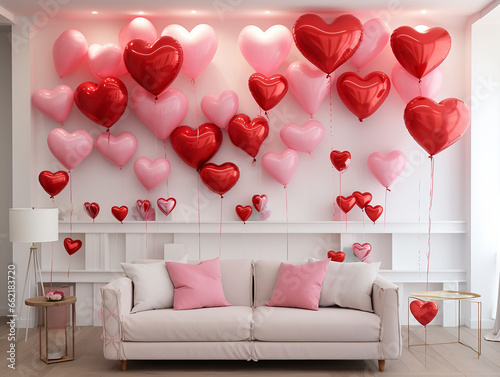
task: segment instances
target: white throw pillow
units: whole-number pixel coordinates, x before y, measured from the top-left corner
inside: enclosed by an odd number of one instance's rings
[[[174,288],[164,261],[152,263],[121,263],[122,268],[126,275],[133,281],[134,297],[134,305],[131,312],[134,313],[147,310],[173,308]],[[187,263],[187,256],[179,259],[174,262]]]
[[[376,262],[368,264],[363,262],[353,263],[346,263],[330,262],[327,271],[322,287],[319,303],[320,307],[337,306],[373,312],[372,301],[372,288],[380,267],[380,262]],[[318,261],[314,258],[309,258],[309,262]]]

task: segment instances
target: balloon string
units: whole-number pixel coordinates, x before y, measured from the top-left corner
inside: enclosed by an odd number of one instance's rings
[[[418,194],[418,224],[419,222],[418,231],[418,266],[419,276],[420,278],[421,264],[421,235],[420,231],[421,223],[421,152],[419,149],[419,158],[418,162],[419,170]]]
[[[146,248],[146,252],[147,254],[148,240],[148,223],[146,219],[145,224],[145,230],[146,234],[145,235],[146,237],[145,242]],[[147,217],[147,212],[146,215]]]
[[[71,259],[71,255],[69,255],[68,271],[67,276],[69,280],[70,275],[70,271]]]
[[[50,291],[52,291],[53,272],[53,258],[54,242],[51,242],[51,249],[52,247],[51,254],[51,264],[50,281]]]
[[[196,91],[196,86],[195,79],[192,79],[191,81],[195,106],[196,125],[198,128],[199,124],[199,113],[197,100]]]
[[[199,254],[199,260],[201,260],[201,223],[200,204],[200,178],[198,174],[198,186],[197,205],[198,227],[198,234]]]
[[[427,355],[426,350],[427,352],[427,327],[425,324],[424,328],[425,330],[424,347],[424,352],[425,356],[424,365],[426,368],[426,363]]]
[[[222,251],[222,210],[223,212],[222,203],[222,196],[221,194],[220,209],[220,226],[219,243],[219,247],[220,245],[219,252],[219,258],[221,257]]]
[[[385,191],[385,195],[384,212],[384,231],[385,229],[386,222],[387,208],[387,195],[389,190],[387,187]]]
[[[333,115],[332,96],[332,78],[331,76],[327,76],[327,78],[329,81],[329,101],[330,121],[330,131],[331,147],[331,151],[333,151],[333,142],[334,144],[333,135]]]
[[[428,291],[429,277],[430,263],[431,241],[431,213],[433,201],[433,197],[434,175],[434,160],[433,156],[430,156],[431,162],[431,174],[430,197],[429,211],[428,234],[428,241],[427,264],[427,270],[426,287],[426,291]]]
[[[422,79],[419,79],[418,82],[418,90],[419,96],[422,96],[421,80]]]
[[[70,217],[70,237],[72,237],[72,219],[74,207],[73,205],[72,190],[72,177],[71,170],[69,170],[69,174],[70,192],[70,202],[71,206]]]
[[[287,262],[289,258],[289,226],[288,207],[288,200],[287,191],[287,187],[286,185],[284,186],[285,190],[285,195],[286,213],[286,235],[287,253]]]

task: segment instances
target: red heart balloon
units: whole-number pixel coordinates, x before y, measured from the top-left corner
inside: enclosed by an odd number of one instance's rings
[[[234,145],[242,149],[252,157],[255,158],[259,151],[261,144],[267,137],[269,133],[268,121],[263,116],[258,116],[252,120],[245,114],[236,114],[231,120],[228,127],[229,138]]]
[[[69,255],[72,255],[78,251],[82,246],[82,241],[78,240],[74,240],[71,238],[65,238],[63,242],[65,250],[66,250]]]
[[[82,113],[94,122],[102,126],[109,128],[113,126],[120,118],[126,109],[128,101],[128,92],[126,87],[122,81],[113,77],[108,77],[98,84],[91,82],[85,82],[79,85],[75,91],[74,96],[75,103]]]
[[[429,323],[434,319],[438,312],[438,306],[435,302],[429,301],[415,300],[410,303],[410,310],[413,315],[418,322],[424,326],[425,326]]]
[[[176,205],[176,201],[175,198],[171,197],[167,199],[161,198],[160,197],[157,201],[157,205],[158,207],[165,216],[167,216],[172,212]]]
[[[266,112],[278,104],[288,91],[288,83],[285,77],[279,74],[268,77],[259,73],[255,73],[250,76],[248,84],[251,94],[259,106]]]
[[[448,32],[444,29],[440,27],[436,27],[430,28],[423,32],[420,32],[409,26],[403,26],[394,30],[391,36],[390,42],[392,50],[396,58],[403,68],[416,78],[420,79],[432,71],[442,63],[449,53],[451,46],[451,38]]]
[[[234,163],[227,162],[220,165],[217,165],[213,163],[208,163],[202,166],[202,167],[199,171],[201,179],[208,188],[214,192],[222,196],[236,184],[240,176],[240,172],[238,168]]]
[[[57,195],[65,188],[69,181],[69,176],[67,172],[63,171],[58,171],[54,173],[47,171],[42,171],[39,175],[39,181],[44,190],[49,194],[51,198]]]
[[[258,212],[261,212],[262,209],[264,209],[268,202],[268,199],[267,195],[263,194],[265,195],[254,195],[252,198],[252,202],[254,206]]]
[[[195,129],[193,129],[187,126],[180,126],[175,129],[170,136],[170,140],[173,148],[179,156],[185,163],[194,168],[199,169],[216,154],[220,147],[222,142],[222,131],[215,125],[210,123],[206,123]]]
[[[335,252],[337,251],[330,250],[327,255],[330,260],[332,261],[341,263],[342,262],[345,260],[345,253],[341,251]]]
[[[382,215],[383,211],[383,207],[380,205],[373,206],[369,205],[368,205],[365,207],[365,211],[368,217],[375,223],[378,218]]]
[[[356,198],[353,196],[343,197],[345,196],[338,196],[336,199],[337,204],[342,211],[347,214],[354,206],[356,203]]]
[[[404,113],[404,118],[405,124],[410,134],[420,146],[432,156],[444,150],[459,140],[462,135],[466,132],[470,122],[470,112],[467,106],[460,100],[453,98],[449,98],[437,103],[431,99],[424,97],[416,97],[407,104]]]
[[[350,152],[346,151],[341,152],[337,150],[335,150],[330,153],[330,158],[331,162],[336,169],[341,173],[343,173],[349,167],[351,160],[351,156]]]
[[[245,206],[237,205],[235,208],[235,210],[239,218],[245,223],[251,215],[253,211],[251,206],[249,205]]]
[[[371,202],[372,198],[372,194],[368,192],[362,193],[360,191],[356,191],[352,193],[352,196],[355,197],[356,201],[356,205],[361,209],[363,209]]]
[[[113,215],[116,219],[122,223],[123,223],[123,221],[126,217],[128,213],[128,208],[125,206],[117,207],[119,206],[113,206],[111,209],[111,211]]]
[[[363,27],[361,22],[355,17],[351,15],[343,15],[335,19],[332,23],[328,24],[319,16],[312,14],[305,14],[298,18],[293,29],[293,35],[295,43],[297,47],[306,59],[307,59],[323,72],[330,74],[349,59],[358,48],[363,36]]]
[[[87,202],[85,202],[84,205],[84,209],[86,213],[91,217],[89,218],[95,219],[99,213],[100,209],[98,203],[92,202],[93,203]]]
[[[337,90],[342,101],[349,110],[361,121],[374,113],[382,104],[388,96],[391,86],[389,78],[384,72],[376,71],[367,75],[363,78],[352,72],[345,72],[337,79]]]
[[[161,93],[172,83],[177,76],[181,68],[183,60],[183,52],[180,43],[175,39],[169,36],[162,36],[152,44],[140,39],[135,39],[129,42],[125,47],[123,56],[125,65],[128,71],[134,80],[145,89],[154,95],[158,96]]]

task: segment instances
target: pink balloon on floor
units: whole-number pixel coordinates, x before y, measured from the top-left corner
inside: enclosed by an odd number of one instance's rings
[[[292,149],[288,148],[278,154],[273,152],[269,152],[263,155],[261,163],[264,170],[273,178],[280,183],[285,186],[290,182],[298,165],[299,157],[296,151]]]
[[[68,85],[59,85],[52,90],[40,89],[34,92],[32,96],[32,103],[39,111],[48,117],[62,124],[67,118],[73,106],[74,100],[74,92]]]
[[[406,157],[403,152],[396,150],[386,155],[379,152],[372,153],[368,158],[368,166],[374,177],[378,180],[381,185],[387,189],[393,184],[403,171],[406,165]]]
[[[94,141],[90,133],[84,130],[80,130],[70,133],[61,128],[51,130],[47,138],[47,143],[51,152],[56,158],[66,169],[71,170],[75,168],[79,164],[92,152]]]
[[[206,117],[213,123],[222,129],[227,129],[230,121],[237,112],[239,105],[239,99],[236,93],[231,90],[226,90],[217,97],[213,95],[207,95],[202,98],[201,103],[201,108]]]
[[[97,44],[92,44],[88,50],[88,63],[90,71],[98,78],[102,80],[110,76],[116,77],[127,73],[127,71],[123,59],[123,48],[113,43],[108,43],[103,45]]]
[[[294,123],[286,123],[281,129],[280,136],[284,144],[295,150],[311,154],[321,141],[324,135],[324,127],[319,121],[312,119],[300,126]]]
[[[138,142],[136,137],[131,132],[123,132],[116,136],[111,135],[110,132],[103,132],[96,138],[96,146],[99,152],[108,160],[117,166],[122,167],[132,158],[136,151]]]
[[[158,38],[157,32],[153,24],[147,19],[143,17],[136,17],[121,29],[119,35],[119,42],[121,47],[124,48],[131,40],[136,39],[140,39],[144,40],[152,45]]]
[[[350,62],[358,69],[360,69],[377,56],[382,51],[389,41],[391,32],[387,24],[380,18],[374,18],[367,21],[363,26],[363,37],[359,46],[350,59]]]
[[[151,190],[157,186],[162,182],[167,179],[170,171],[170,164],[168,160],[164,158],[157,158],[156,160],[152,161],[145,157],[139,157],[134,164],[134,171],[138,179],[141,183],[147,190]]]
[[[53,45],[53,50],[52,48],[54,66],[56,71],[61,78],[73,72],[78,67],[85,57],[87,55],[88,45],[86,38],[80,31],[73,29],[68,29],[61,34],[56,40]]]
[[[422,78],[420,84],[418,79],[409,73],[398,63],[397,63],[392,70],[391,77],[393,85],[396,90],[405,103],[407,103],[414,98],[420,96],[435,99],[439,93],[444,81],[444,75],[442,69],[438,67]]]

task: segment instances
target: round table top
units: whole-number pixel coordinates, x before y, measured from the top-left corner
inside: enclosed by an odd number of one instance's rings
[[[416,292],[411,292],[410,297],[429,299],[446,300],[471,300],[476,299],[482,296],[476,293],[455,291],[442,290],[440,291]]]
[[[60,300],[58,301],[50,301],[45,298],[45,296],[37,296],[39,297],[35,297],[29,298],[25,300],[25,304],[28,306],[43,307],[54,307],[67,305],[76,303],[76,296],[66,296]]]

